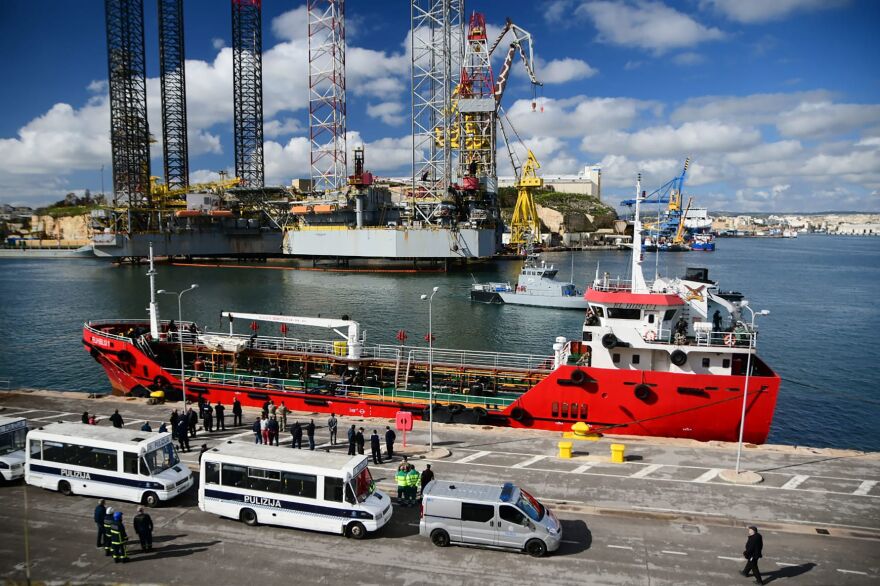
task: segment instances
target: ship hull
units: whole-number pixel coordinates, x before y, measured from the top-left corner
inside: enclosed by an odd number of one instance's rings
[[[588,302],[581,296],[552,296],[532,295],[512,292],[510,293],[498,293],[502,300],[507,304],[549,308],[585,310],[588,306]]]
[[[530,382],[526,390],[511,401],[500,401],[488,393],[448,395],[441,401],[434,396],[434,422],[485,424],[568,432],[572,424],[584,420],[596,431],[615,434],[688,438],[705,441],[737,441],[745,377],[593,368],[565,364],[546,372],[522,373]],[[251,377],[247,385],[225,380],[219,383],[199,373],[186,377],[186,395],[191,401],[199,398],[228,405],[235,399],[248,406],[261,406],[270,399],[295,411],[330,413],[351,416],[393,418],[399,410],[410,411],[423,420],[429,419],[429,402],[401,392],[373,393],[327,389],[289,389]],[[144,396],[156,388],[179,396],[183,390],[178,364],[163,364],[141,344],[119,334],[118,321],[86,325],[83,340],[86,349],[105,370],[115,394]],[[758,375],[750,376],[744,436],[745,442],[764,443],[769,433],[781,379],[755,357]],[[486,366],[461,367],[462,372],[468,370],[491,375]],[[345,358],[323,357],[343,364]]]

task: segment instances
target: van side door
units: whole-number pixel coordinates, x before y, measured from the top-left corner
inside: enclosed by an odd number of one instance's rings
[[[491,545],[495,545],[495,520],[496,516],[495,505],[462,501],[461,506],[461,541],[465,543]]]
[[[533,525],[524,514],[517,508],[508,504],[501,504],[499,507],[499,519],[497,531],[497,545],[507,547],[522,549],[526,541],[534,535]]]

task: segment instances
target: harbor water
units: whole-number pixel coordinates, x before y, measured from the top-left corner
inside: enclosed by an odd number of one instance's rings
[[[810,235],[794,239],[721,239],[715,253],[666,253],[645,255],[645,275],[682,276],[686,267],[706,266],[723,289],[743,292],[755,310],[768,309],[771,315],[758,317],[760,355],[784,378],[769,442],[880,451],[880,398],[871,369],[880,364],[878,293],[880,289],[880,243],[877,239]],[[347,315],[362,324],[369,343],[395,344],[398,330],[407,332],[407,344],[426,344],[429,307],[419,296],[439,286],[431,307],[435,347],[456,348],[551,355],[555,336],[579,339],[583,320],[583,312],[473,303],[468,299],[471,281],[515,281],[521,263],[505,261],[476,266],[462,272],[410,274],[319,272],[276,269],[257,264],[242,268],[158,265],[158,288],[177,292],[195,282],[199,288],[182,296],[183,317],[213,331],[229,328],[219,315],[223,310],[328,317]],[[103,371],[81,346],[82,324],[88,319],[145,318],[149,297],[145,266],[116,266],[100,260],[21,260],[0,260],[0,379],[13,388],[27,387],[104,393],[111,389]],[[582,289],[597,271],[627,278],[629,253],[624,251],[546,253],[543,258],[558,267],[560,280],[574,275],[574,282]],[[159,299],[162,319],[178,319],[177,297],[161,295]],[[317,339],[327,338],[327,331],[292,328],[288,336]],[[281,335],[273,324],[262,324],[260,334]],[[237,331],[244,333],[248,324],[237,324]]]

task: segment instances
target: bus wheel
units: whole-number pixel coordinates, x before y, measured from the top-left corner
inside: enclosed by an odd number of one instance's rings
[[[359,522],[354,522],[348,525],[348,533],[349,537],[359,540],[364,538],[367,533],[365,528],[363,524]]]
[[[158,506],[160,502],[160,500],[157,494],[153,492],[148,492],[144,494],[142,500],[143,504],[151,508]]]
[[[440,547],[445,547],[449,545],[450,539],[448,534],[445,530],[437,529],[431,533],[431,540],[434,545]]]
[[[542,557],[547,553],[547,548],[544,542],[539,539],[532,539],[526,543],[525,549],[528,554],[533,557]]]
[[[73,493],[70,485],[67,481],[61,480],[58,485],[58,490],[62,495],[67,496],[71,496]]]
[[[256,526],[258,522],[256,513],[251,509],[246,508],[241,510],[240,515],[240,520],[249,526]]]

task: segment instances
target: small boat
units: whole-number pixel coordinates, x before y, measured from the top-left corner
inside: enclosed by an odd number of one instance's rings
[[[715,244],[713,236],[709,234],[698,233],[700,234],[694,234],[693,239],[690,244],[691,251],[703,251],[710,252],[715,250]]]
[[[571,282],[564,282],[555,280],[559,270],[540,259],[538,254],[529,254],[521,270],[516,287],[511,287],[510,283],[474,283],[471,289],[471,300],[486,303],[503,303],[542,307],[586,310],[588,303],[581,291]]]

